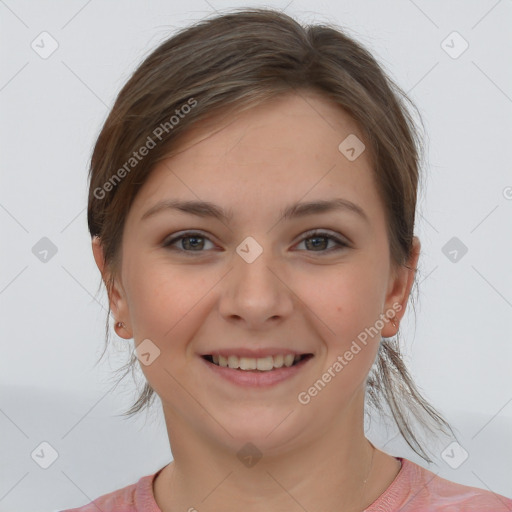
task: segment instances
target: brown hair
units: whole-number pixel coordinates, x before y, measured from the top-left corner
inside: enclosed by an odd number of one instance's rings
[[[170,156],[178,147],[179,136],[199,122],[245,109],[289,92],[314,91],[335,102],[352,116],[364,134],[373,166],[374,179],[385,206],[391,260],[395,268],[406,264],[412,250],[420,159],[422,147],[413,119],[402,100],[412,103],[406,95],[384,72],[370,53],[336,26],[327,24],[303,26],[287,15],[271,9],[241,9],[196,23],[162,42],[139,66],[120,92],[96,142],[91,159],[88,205],[88,225],[91,236],[99,236],[104,252],[105,265],[104,278],[109,295],[121,264],[121,242],[125,220],[133,200],[157,162]],[[384,413],[388,407],[402,435],[412,449],[426,460],[430,461],[413,430],[411,416],[430,432],[451,430],[447,422],[420,394],[403,364],[398,337],[382,339],[376,361],[367,379],[367,402]],[[150,406],[156,394],[146,381],[137,400],[125,414],[131,416]],[[133,372],[137,364],[136,354],[132,353],[131,360],[117,371]],[[143,158],[134,158],[134,153],[144,146],[148,147],[155,143]],[[104,354],[108,344],[110,305],[106,322],[106,337]]]

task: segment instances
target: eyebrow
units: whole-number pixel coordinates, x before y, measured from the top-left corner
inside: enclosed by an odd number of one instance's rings
[[[184,201],[176,199],[167,199],[158,202],[143,214],[140,220],[142,221],[160,212],[171,210],[179,211],[201,217],[209,217],[217,219],[224,223],[229,224],[233,216],[232,211],[227,211],[215,204],[207,201]],[[315,201],[291,204],[281,211],[281,216],[280,220],[287,220],[323,213],[335,211],[344,211],[356,214],[369,224],[369,218],[363,209],[358,205],[346,199],[340,198],[326,200],[319,200]]]

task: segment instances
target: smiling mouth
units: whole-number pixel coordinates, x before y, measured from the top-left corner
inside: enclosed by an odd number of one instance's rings
[[[286,354],[288,355],[271,356],[260,358],[256,358],[232,356],[226,357],[214,355],[206,355],[200,356],[205,360],[214,365],[240,371],[266,372],[274,370],[298,365],[302,362],[313,357],[313,354],[304,354],[300,355]]]

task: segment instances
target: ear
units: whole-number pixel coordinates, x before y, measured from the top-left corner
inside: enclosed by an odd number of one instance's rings
[[[130,323],[129,312],[124,290],[121,283],[115,280],[111,290],[108,290],[108,280],[110,276],[109,272],[106,270],[103,249],[100,238],[94,235],[92,242],[92,249],[95,261],[99,269],[108,292],[109,304],[111,310],[114,316],[115,320],[114,326],[117,334],[126,339],[132,338]],[[116,328],[116,322],[124,322],[125,328]]]
[[[395,317],[388,320],[381,332],[381,337],[391,337],[395,335],[399,328],[399,321],[403,318],[409,297],[414,281],[421,248],[421,244],[419,238],[415,236],[413,238],[413,245],[410,258],[407,262],[407,267],[404,266],[397,269],[390,277],[385,303],[385,308],[384,313],[388,311],[396,311]],[[396,326],[391,323],[395,320]]]

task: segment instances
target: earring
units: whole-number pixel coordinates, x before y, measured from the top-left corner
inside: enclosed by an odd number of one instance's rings
[[[397,327],[397,324],[393,318],[392,323],[394,327]]]
[[[125,324],[122,322],[117,322],[116,325],[117,328],[125,328]]]

